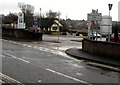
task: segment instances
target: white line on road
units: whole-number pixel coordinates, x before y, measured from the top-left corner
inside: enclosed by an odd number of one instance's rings
[[[80,62],[78,61],[82,61],[83,60],[79,60],[72,57],[70,57],[66,54],[63,52],[54,50],[47,48],[43,47],[33,46],[29,45],[16,42],[16,44],[18,44],[24,46],[29,47],[43,51],[50,52],[54,54],[60,55],[67,58]],[[15,41],[6,40],[2,39],[5,41],[12,42],[14,43]]]
[[[6,57],[7,56],[1,55],[2,57]]]
[[[33,48],[38,49],[38,46],[34,46]]]
[[[30,62],[21,58],[16,57],[13,55],[9,54],[5,52],[3,52],[3,53],[16,59],[23,61],[27,63],[31,63]]]
[[[51,69],[46,69],[46,70],[59,75],[66,77],[73,80],[77,81],[81,83],[85,83],[86,84],[91,85],[91,84],[85,81],[77,79],[77,78],[72,77],[65,74],[63,74],[59,72],[55,71]]]
[[[38,81],[40,84],[42,80],[38,80]]]
[[[28,47],[33,47],[29,45],[27,45],[29,46],[25,45]]]
[[[26,44],[22,44],[20,45],[27,46],[27,44]]]
[[[77,73],[75,74],[81,76],[83,74],[79,73]]]

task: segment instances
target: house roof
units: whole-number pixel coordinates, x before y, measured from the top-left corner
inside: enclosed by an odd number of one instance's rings
[[[55,22],[51,27],[57,27],[58,26]]]
[[[54,24],[50,27],[54,27],[52,26],[57,27],[58,26],[63,27],[63,26],[58,20],[54,20]]]

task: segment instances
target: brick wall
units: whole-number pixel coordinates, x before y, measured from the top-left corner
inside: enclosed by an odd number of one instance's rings
[[[4,29],[6,28],[2,29],[2,36],[15,38],[20,39],[24,39],[37,40],[41,41],[42,39],[42,33],[38,33],[30,32],[24,29]]]
[[[116,58],[120,58],[120,43],[105,42],[101,41],[95,41],[88,39],[84,39],[82,42],[82,50],[93,54],[100,55],[104,57]]]

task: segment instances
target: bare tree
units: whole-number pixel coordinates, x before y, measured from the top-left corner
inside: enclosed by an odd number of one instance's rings
[[[52,10],[48,10],[50,11],[46,13],[46,17],[49,18],[57,18],[58,17],[59,18],[61,14],[60,12],[53,12]]]
[[[26,4],[22,2],[18,3],[18,5],[19,9],[20,8],[23,13],[30,12],[30,13],[34,13],[34,7],[32,5]]]
[[[22,12],[23,14],[24,12],[24,21],[26,25],[26,28],[28,28],[32,26],[33,16],[34,11],[34,7],[31,5],[23,3],[18,3],[18,6]]]

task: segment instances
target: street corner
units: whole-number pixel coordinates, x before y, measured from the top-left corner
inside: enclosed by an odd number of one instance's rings
[[[81,56],[79,54],[79,50],[81,49],[75,48],[70,48],[66,50],[65,53],[71,56],[79,58],[77,57]]]

